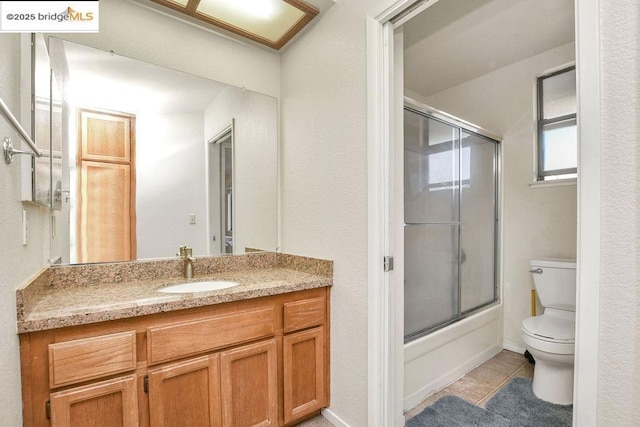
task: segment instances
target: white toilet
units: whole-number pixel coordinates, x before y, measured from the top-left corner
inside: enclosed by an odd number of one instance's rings
[[[530,268],[537,294],[542,305],[545,309],[542,315],[524,319],[522,323],[523,340],[527,349],[535,360],[533,391],[538,398],[556,404],[567,405],[573,402],[573,387],[575,332],[576,272],[575,260],[551,259],[531,260]]]

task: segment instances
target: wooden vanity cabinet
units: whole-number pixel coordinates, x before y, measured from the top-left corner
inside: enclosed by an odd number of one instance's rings
[[[156,427],[183,426],[261,426],[276,425],[278,420],[277,403],[277,355],[275,338],[215,354],[166,365],[162,367],[149,370],[148,383],[150,425]]]
[[[325,334],[329,332],[325,325],[327,304],[324,298],[318,297],[292,302],[285,302],[284,307],[283,366],[284,376],[284,422],[288,424],[305,416],[313,413],[328,405],[326,392],[328,385],[325,374],[325,361],[328,357],[325,344]]]
[[[48,411],[52,426],[65,427],[90,426],[94,427],[138,426],[138,405],[136,395],[136,378],[134,374],[125,377],[104,381],[59,392],[51,393]]]
[[[24,425],[29,427],[62,426],[121,426],[126,427],[213,426],[236,427],[247,426],[292,425],[317,413],[329,404],[329,329],[328,314],[329,288],[320,288],[278,295],[100,323],[20,334],[23,389]]]
[[[221,384],[222,396],[222,415],[224,427],[241,426],[266,426],[278,424],[278,361],[276,339],[269,340],[244,346],[221,353],[221,363],[222,379]]]
[[[150,409],[149,414],[150,425],[157,427],[164,427],[184,425],[189,426],[221,426],[220,375],[219,354],[214,354],[171,364],[162,367],[149,370],[147,388]]]

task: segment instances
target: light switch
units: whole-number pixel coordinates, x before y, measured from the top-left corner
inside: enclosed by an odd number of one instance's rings
[[[193,214],[189,214],[189,223],[192,224],[196,224],[196,215],[192,213]]]

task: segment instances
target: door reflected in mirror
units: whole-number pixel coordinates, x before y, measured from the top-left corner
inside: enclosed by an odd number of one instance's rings
[[[215,246],[220,245],[220,251],[224,254],[232,254],[234,245],[233,237],[233,144],[234,126],[233,122],[228,128],[208,141],[209,171],[219,170],[219,175],[209,174],[209,193],[210,207],[209,211],[210,231],[210,245]]]
[[[49,37],[49,53],[52,69],[61,93],[62,137],[62,198],[52,239],[52,258],[60,255],[63,263],[103,262],[172,257],[181,245],[192,247],[195,256],[243,253],[246,249],[277,250],[277,186],[278,168],[277,100],[272,97],[59,39]]]

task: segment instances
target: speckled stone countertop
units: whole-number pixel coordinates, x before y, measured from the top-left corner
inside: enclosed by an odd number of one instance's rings
[[[18,333],[24,333],[132,317],[285,293],[321,287],[331,286],[333,282],[333,263],[329,261],[279,253],[255,252],[242,255],[198,258],[194,266],[194,278],[187,280],[182,277],[183,260],[177,259],[49,267],[41,270],[16,291]],[[239,282],[238,286],[216,291],[174,294],[160,293],[158,289],[168,285],[204,280],[226,280]]]

